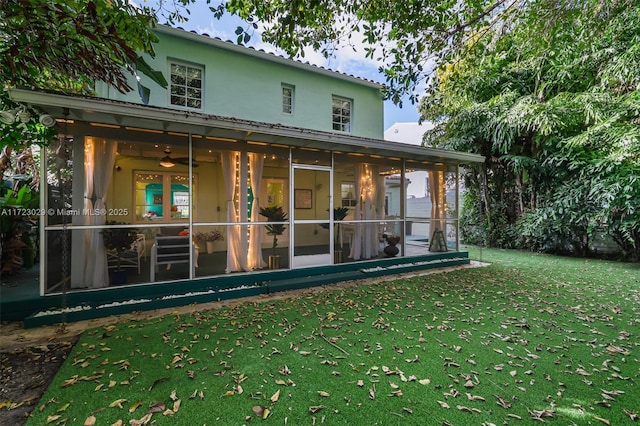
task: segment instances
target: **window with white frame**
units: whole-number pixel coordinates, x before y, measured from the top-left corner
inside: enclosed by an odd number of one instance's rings
[[[189,219],[192,206],[190,206],[189,175],[185,173],[180,173],[156,171],[134,171],[133,176],[133,182],[135,190],[135,211],[136,221],[145,223],[151,221],[160,223],[185,222]],[[196,175],[192,177],[194,184],[192,189],[195,193]]]
[[[342,207],[352,207],[357,205],[357,199],[355,193],[355,187],[354,183],[341,183],[341,198],[342,204],[341,202]]]
[[[347,132],[351,133],[352,109],[352,100],[336,96],[332,96],[332,129],[336,131]]]
[[[203,103],[203,77],[204,71],[202,67],[177,63],[170,63],[170,104],[178,106],[196,109],[202,109]]]
[[[294,86],[286,84],[282,84],[281,88],[282,92],[282,112],[286,114],[293,114],[294,106],[294,94],[295,90]]]

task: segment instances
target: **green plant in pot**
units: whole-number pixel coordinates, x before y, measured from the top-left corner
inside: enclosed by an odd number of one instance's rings
[[[112,283],[114,284],[126,282],[126,271],[121,268],[122,255],[124,251],[129,250],[137,238],[137,230],[134,228],[119,228],[114,227],[103,229],[102,233],[105,247],[108,250],[116,252],[117,263],[116,274],[112,278]],[[123,222],[109,221],[105,224],[109,226],[127,225],[129,224]]]
[[[342,248],[341,230],[341,226],[340,222],[345,219],[348,213],[349,208],[345,207],[335,207],[333,210],[333,219],[336,226],[336,241],[334,253],[336,263],[342,263]],[[339,248],[337,247],[339,243]]]
[[[278,236],[282,235],[286,228],[284,223],[271,223],[264,226],[268,235],[273,235],[272,253],[269,257],[269,265],[270,269],[275,269],[279,268],[279,256],[276,255],[276,248],[278,244]],[[266,218],[268,222],[287,222],[287,215],[281,206],[273,206],[271,207],[261,207],[259,213],[262,216]]]

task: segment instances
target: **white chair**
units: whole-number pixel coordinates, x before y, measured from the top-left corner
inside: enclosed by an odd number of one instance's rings
[[[144,255],[146,242],[144,234],[137,234],[136,240],[131,245],[129,249],[123,251],[119,253],[115,250],[108,250],[107,253],[108,268],[117,268],[119,259],[121,269],[122,268],[137,268],[139,275],[141,271],[141,259]]]
[[[190,263],[190,258],[189,248],[191,248],[193,256],[193,274],[195,277],[195,269],[198,265],[198,261],[199,251],[196,244],[192,242],[190,235],[178,236],[162,236],[160,235],[155,237],[155,242],[151,249],[150,262],[150,281],[155,281],[155,277],[159,265],[167,265],[168,271],[173,263]]]

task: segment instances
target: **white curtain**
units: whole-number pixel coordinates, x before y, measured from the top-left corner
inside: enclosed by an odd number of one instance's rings
[[[85,186],[83,206],[96,212],[103,211],[106,207],[107,192],[113,175],[117,149],[117,142],[99,138],[87,137],[85,141]],[[85,231],[85,238],[86,250],[84,250],[84,283],[93,288],[100,288],[109,286],[109,277],[106,251],[101,228],[97,228]],[[99,226],[106,224],[106,215],[100,214],[86,215],[85,224]]]
[[[378,175],[378,167],[367,164],[357,164],[355,174],[355,189],[358,199],[355,210],[354,219],[363,221],[378,220],[378,211],[382,211],[382,207],[380,201],[381,197],[379,196],[381,179]],[[373,258],[378,256],[378,223],[373,222],[355,223],[354,233],[349,257],[355,260]]]
[[[262,175],[264,164],[264,158],[262,154],[251,153],[249,156],[250,182],[254,198],[252,203],[250,219],[252,223],[259,223],[259,213],[260,203],[259,196],[261,188]],[[260,269],[265,267],[266,265],[262,256],[262,226],[255,225],[250,227],[249,239],[248,264],[248,269]]]
[[[429,173],[429,181],[431,200],[432,205],[430,229],[431,233],[431,241],[434,241],[435,232],[439,230],[444,232],[446,229],[446,193],[444,185],[445,183],[444,174],[444,170],[431,170]],[[437,243],[434,247],[438,247]]]
[[[84,147],[84,181],[83,204],[83,211],[87,211],[93,207],[92,199],[94,191],[93,179],[94,177],[94,138],[90,137],[86,137]],[[81,276],[71,280],[71,288],[86,287],[90,281],[88,269],[88,255],[92,234],[92,230],[84,230],[82,238],[82,267]],[[81,216],[82,225],[92,225],[92,217],[86,214]]]
[[[235,197],[236,182],[236,178],[238,170],[236,161],[238,152],[224,152],[221,155],[222,168],[225,179],[225,185],[227,200],[227,222],[232,223],[238,221],[238,214],[233,201]],[[240,247],[240,225],[227,225],[227,262],[226,273],[242,270],[239,251]]]

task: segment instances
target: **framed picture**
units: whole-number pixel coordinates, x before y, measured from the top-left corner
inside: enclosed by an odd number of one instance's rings
[[[153,197],[153,204],[156,205],[162,205],[163,203],[163,195],[161,194],[154,194]]]
[[[312,209],[312,189],[294,189],[294,208],[299,209]]]

